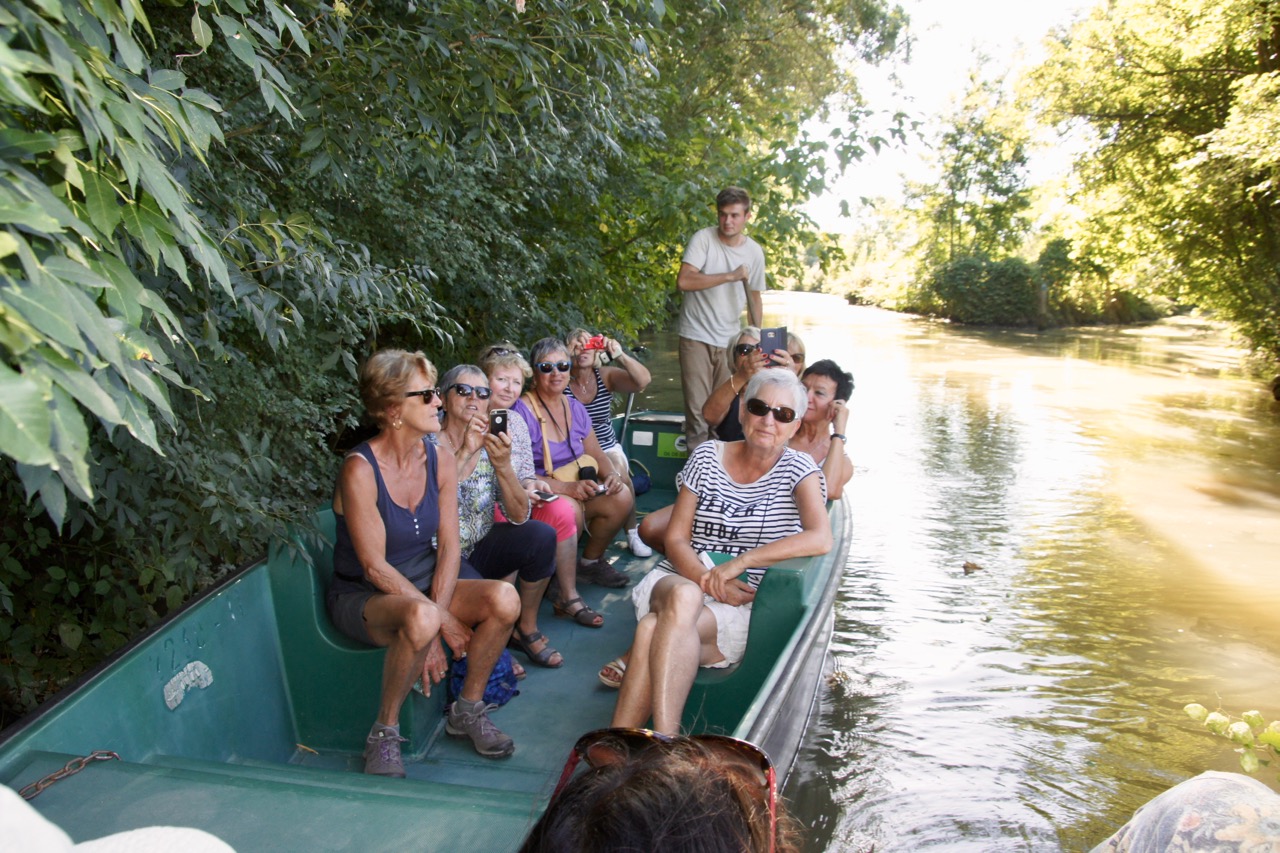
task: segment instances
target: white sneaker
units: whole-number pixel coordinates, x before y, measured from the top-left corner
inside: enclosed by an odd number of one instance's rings
[[[638,528],[633,528],[627,532],[627,539],[629,548],[635,557],[645,558],[653,555],[653,550],[643,542],[639,534]]]

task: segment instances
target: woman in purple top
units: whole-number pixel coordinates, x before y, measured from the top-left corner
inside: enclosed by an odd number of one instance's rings
[[[530,362],[533,367],[532,387],[511,409],[522,417],[528,427],[536,471],[551,490],[573,505],[579,531],[586,531],[589,537],[572,578],[559,567],[556,576],[561,597],[556,612],[593,628],[600,624],[598,615],[586,607],[575,589],[578,579],[618,588],[627,585],[627,576],[612,567],[604,557],[605,551],[623,525],[635,498],[601,448],[593,430],[590,416],[579,401],[563,393],[569,381],[571,365],[566,347],[558,338],[544,338],[533,345]],[[594,458],[594,470],[577,471],[582,478],[564,482],[549,475],[556,468],[572,464],[585,453]]]
[[[456,467],[452,455],[439,452],[424,439],[439,430],[440,393],[434,386],[436,371],[423,354],[386,349],[373,354],[361,370],[360,391],[367,411],[381,429],[376,436],[348,453],[342,464],[333,504],[337,522],[333,578],[325,603],[336,628],[358,641],[387,648],[379,710],[365,746],[365,773],[404,777],[398,722],[402,703],[419,678],[426,693],[447,676],[448,661],[440,641],[442,636],[456,657],[469,657],[468,673],[459,697],[450,707],[445,729],[451,736],[469,737],[479,754],[503,758],[514,751],[513,741],[493,725],[482,697],[491,672],[509,637],[521,607],[515,587],[498,580],[459,580],[460,556]]]

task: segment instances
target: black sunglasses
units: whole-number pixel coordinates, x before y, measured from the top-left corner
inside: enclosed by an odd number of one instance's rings
[[[501,346],[493,346],[482,355],[482,360],[492,355],[503,356],[515,354],[519,352],[516,350]]]
[[[452,391],[457,395],[463,397],[470,397],[474,394],[476,398],[482,400],[489,399],[491,395],[491,388],[483,386],[475,386],[464,383],[455,383],[445,388],[445,393]]]
[[[406,398],[417,396],[423,397],[424,404],[430,404],[434,399],[440,395],[439,389],[435,388],[430,388],[422,390],[414,391],[404,393]]]
[[[571,368],[571,362],[567,361],[549,362],[537,362],[535,365],[539,371],[545,374],[551,374],[553,369],[561,373],[568,372]]]
[[[734,347],[735,356],[742,356],[754,352],[760,351],[760,344],[739,344]]]
[[[748,772],[758,783],[770,817],[770,851],[774,849],[777,820],[777,794],[776,771],[770,758],[763,749],[747,741],[721,735],[707,734],[688,736],[672,736],[646,729],[630,728],[611,728],[592,731],[580,737],[573,747],[551,799],[553,803],[569,782],[578,763],[583,760],[594,769],[622,764],[641,752],[653,748],[669,748],[674,744],[691,741],[701,745],[722,762]]]
[[[759,417],[763,417],[772,412],[776,421],[782,424],[788,424],[795,420],[796,412],[790,407],[771,407],[758,398],[751,398],[746,403],[746,409],[749,414]]]

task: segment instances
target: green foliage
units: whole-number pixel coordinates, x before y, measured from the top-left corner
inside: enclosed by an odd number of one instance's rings
[[[1201,724],[1214,735],[1228,739],[1237,745],[1235,751],[1239,753],[1241,768],[1248,773],[1256,773],[1263,766],[1270,765],[1280,754],[1280,720],[1268,722],[1259,711],[1253,710],[1245,712],[1238,720],[1220,710],[1211,712],[1201,704],[1193,703],[1184,707],[1185,714]]]
[[[932,311],[960,323],[991,325],[1024,325],[1034,322],[1037,308],[1033,268],[1020,258],[993,259],[980,255],[958,258],[944,264],[927,281],[925,300],[932,305]]]
[[[1275,184],[1279,162],[1273,129],[1279,125],[1280,30],[1276,30],[1276,2],[1188,0],[1124,0],[1101,7],[1058,36],[1048,58],[1030,77],[1027,88],[1047,122],[1088,127],[1093,142],[1076,163],[1072,212],[1064,231],[1080,256],[1107,270],[1112,287],[1144,295],[1156,293],[1183,303],[1203,305],[1234,321],[1256,345],[1280,357],[1280,203]]]
[[[1018,252],[1031,229],[1027,213],[1031,203],[1027,177],[1027,137],[1022,114],[1004,100],[1001,82],[980,78],[981,67],[971,75],[969,91],[934,145],[942,178],[936,185],[912,187],[911,195],[920,212],[924,232],[916,250],[924,276],[948,263],[967,256],[995,257]]]

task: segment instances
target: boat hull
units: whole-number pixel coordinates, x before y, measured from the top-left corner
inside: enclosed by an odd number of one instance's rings
[[[323,510],[312,532],[222,582],[34,714],[0,734],[0,781],[17,789],[94,750],[113,750],[122,760],[97,762],[40,794],[32,804],[79,841],[142,826],[162,824],[204,828],[241,850],[481,849],[515,850],[544,807],[572,743],[584,731],[608,725],[616,693],[599,684],[595,671],[629,645],[635,622],[629,591],[580,587],[589,605],[606,615],[606,626],[598,631],[553,616],[545,605],[539,626],[567,659],[560,670],[529,668],[519,695],[492,717],[517,743],[516,755],[500,761],[481,758],[465,743],[444,736],[442,693],[412,693],[403,713],[408,779],[382,779],[361,775],[363,741],[376,709],[384,652],[356,645],[332,629],[322,606],[334,519]],[[724,732],[762,744],[785,776],[793,762],[821,680],[849,532],[847,512],[835,503],[830,514],[836,546],[827,557],[788,561],[768,572],[754,611],[746,659],[733,671],[702,671],[690,697],[684,722],[687,730]],[[628,423],[625,446],[651,471],[655,484],[669,484],[684,461],[677,417],[642,412]],[[637,559],[615,544],[608,554],[635,581],[660,558]],[[674,492],[658,488],[641,498],[642,511],[671,502]]]

